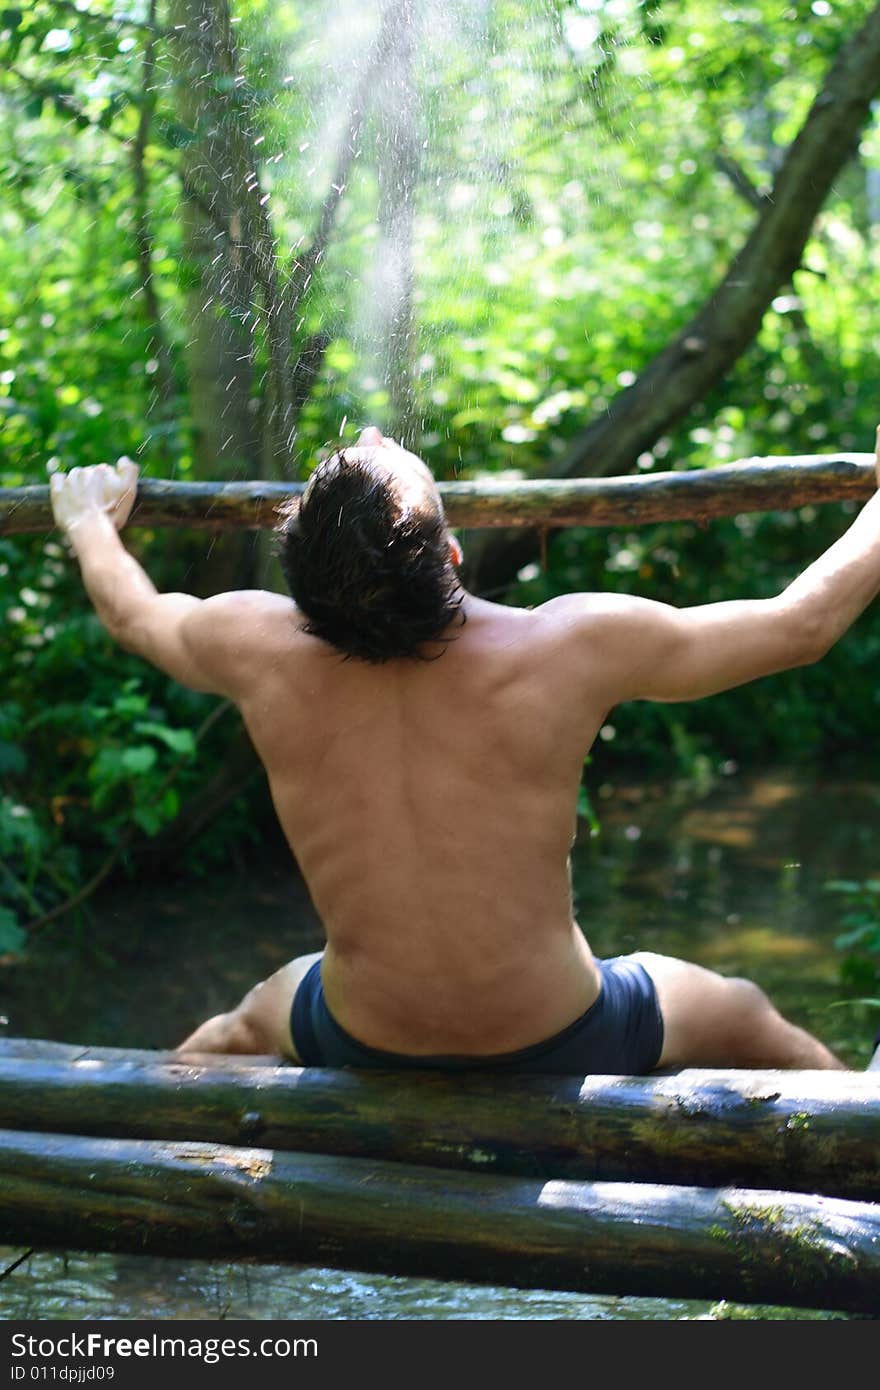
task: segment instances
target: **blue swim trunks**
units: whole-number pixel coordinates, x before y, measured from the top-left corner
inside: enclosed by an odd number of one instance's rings
[[[386,1069],[489,1070],[495,1072],[576,1075],[633,1075],[650,1073],[659,1062],[663,1041],[663,1024],[654,984],[644,967],[625,955],[596,961],[603,980],[599,997],[582,1016],[553,1037],[521,1050],[487,1056],[440,1055],[418,1056],[389,1052],[366,1046],[345,1031],[332,1016],[324,999],[319,960],[309,970],[295,993],[291,1014],[291,1032],[296,1051],[304,1066],[344,1067]]]

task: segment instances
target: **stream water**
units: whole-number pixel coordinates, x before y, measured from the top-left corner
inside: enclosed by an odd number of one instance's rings
[[[601,830],[595,837],[584,823],[573,853],[573,883],[579,919],[600,955],[645,948],[685,956],[727,973],[746,973],[762,985],[788,1016],[820,1035],[854,1068],[867,1065],[878,1012],[848,997],[840,982],[841,954],[833,944],[841,928],[842,901],[824,885],[835,879],[863,880],[875,876],[880,814],[880,784],[857,775],[783,771],[743,777],[730,770],[708,787],[600,782],[592,790]],[[9,1035],[104,1045],[165,1048],[174,1045],[201,1017],[229,1006],[254,982],[289,957],[320,945],[320,927],[296,873],[274,845],[246,870],[192,885],[170,880],[119,886],[103,896],[89,925],[53,927],[28,964],[5,970],[1,1008]],[[0,1283],[0,1319],[566,1319],[819,1318],[832,1314],[659,1299],[602,1297],[370,1275],[302,1266],[261,1266],[97,1254],[36,1252]],[[0,1273],[24,1252],[0,1245]]]

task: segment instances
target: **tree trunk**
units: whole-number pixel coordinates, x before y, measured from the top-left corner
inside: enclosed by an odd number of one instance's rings
[[[154,252],[147,153],[157,103],[156,64],[156,18],[157,0],[149,0],[147,15],[148,31],[145,38],[138,106],[138,122],[136,134],[130,145],[130,159],[133,187],[133,235],[144,317],[150,333],[149,349],[155,365],[154,378],[155,396],[151,411],[160,426],[167,426],[175,411],[176,397],[173,357],[162,320],[162,309],[156,286],[153,266]],[[168,454],[167,439],[163,428],[159,433],[156,451],[160,460],[166,460]]]
[[[261,477],[262,454],[255,400],[254,359],[256,342],[257,258],[267,250],[253,241],[260,194],[254,163],[252,128],[236,56],[228,0],[167,0],[167,18],[177,117],[184,133],[181,163],[184,290],[187,327],[185,350],[193,440],[193,470],[196,477],[218,476],[225,480]],[[254,572],[254,543],[251,537],[235,535],[190,556],[192,589],[200,595],[252,584]]]
[[[299,1262],[395,1274],[604,1293],[733,1300],[873,1313],[880,1299],[880,1208],[874,1205],[782,1192],[553,1181],[449,1172],[400,1164],[189,1143],[138,1142],[4,1132],[0,1137],[1,1240],[41,1248],[75,1248],[177,1256]]]
[[[626,1180],[706,1186],[774,1187],[875,1201],[880,1193],[880,1076],[876,1073],[691,1070],[668,1076],[586,1078],[380,1073],[285,1066],[247,1068],[235,1057],[151,1059],[150,1054],[91,1053],[83,1060],[58,1060],[55,1055],[22,1057],[0,1044],[0,1127],[114,1137],[252,1143],[276,1150],[297,1150],[548,1179]]]

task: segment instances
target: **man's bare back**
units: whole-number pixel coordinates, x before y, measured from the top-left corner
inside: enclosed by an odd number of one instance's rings
[[[880,496],[871,499],[843,537],[775,599],[734,601],[681,610],[626,595],[572,594],[530,611],[488,603],[462,592],[454,619],[419,649],[428,659],[345,659],[332,643],[305,630],[303,615],[291,599],[260,591],[233,592],[202,601],[183,594],[159,594],[116,536],[131,510],[136,474],[101,466],[53,480],[53,506],[77,553],[86,587],[104,624],[118,641],[192,688],[225,695],[238,704],[267,773],[278,816],[328,935],[319,974],[330,1015],[359,1045],[400,1056],[487,1058],[532,1048],[589,1016],[610,993],[610,980],[572,914],[569,862],[583,762],[610,709],[626,700],[692,700],[819,658],[880,591]],[[782,1018],[756,986],[670,958],[639,952],[629,957],[648,978],[660,1024],[657,1065],[841,1066],[824,1045]],[[291,962],[229,1013],[207,1021],[181,1045],[188,1051],[280,1051],[297,1059],[290,1028],[291,1006],[315,956]],[[443,508],[426,465],[373,430],[362,434],[356,465],[390,494],[404,521],[419,508]],[[443,566],[461,558],[457,542],[445,532]]]
[[[564,1027],[589,1007],[599,993],[598,975],[586,942],[572,918],[568,857],[576,827],[575,806],[584,758],[606,711],[586,708],[565,655],[564,631],[550,609],[531,612],[470,600],[465,623],[437,661],[376,666],[342,660],[322,642],[298,631],[295,609],[275,609],[253,657],[262,674],[240,702],[250,734],[267,771],[277,813],[328,935],[322,976],[328,1004],[343,1026],[368,1045],[392,1051],[431,1054],[504,1052],[525,1046]]]

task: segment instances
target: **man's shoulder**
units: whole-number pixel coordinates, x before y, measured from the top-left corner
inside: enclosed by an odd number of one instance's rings
[[[535,615],[549,625],[558,625],[563,629],[582,628],[607,629],[610,625],[630,619],[635,615],[642,601],[631,595],[607,591],[585,592],[560,595],[544,603],[534,610]]]
[[[563,671],[575,682],[586,681],[590,690],[600,689],[600,699],[616,704],[620,698],[621,683],[656,631],[656,612],[661,606],[636,596],[612,592],[584,592],[559,596],[534,611],[541,622],[548,661],[558,675]]]
[[[297,607],[289,597],[269,590],[253,589],[244,589],[224,592],[203,600],[198,617],[199,625],[208,633],[213,628],[241,626],[254,633],[263,630],[264,625],[280,623],[286,626],[294,626],[298,615]]]
[[[187,614],[182,627],[182,635],[186,648],[220,691],[239,703],[264,679],[267,671],[274,668],[278,653],[295,646],[302,637],[298,611],[292,600],[272,591],[256,590],[236,590],[222,593],[203,600]]]
[[[298,609],[290,598],[269,590],[231,590],[205,599],[188,615],[186,639],[197,647],[241,652],[277,646],[279,642],[295,640],[300,628]]]

